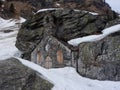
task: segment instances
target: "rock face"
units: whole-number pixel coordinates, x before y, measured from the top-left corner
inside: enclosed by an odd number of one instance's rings
[[[3,90],[52,90],[50,89],[54,86],[51,83],[40,77],[41,75],[36,73],[36,72],[23,65],[17,60],[15,58],[11,58],[9,59],[8,59],[4,61],[0,61],[0,89]]]
[[[71,9],[59,9],[57,10],[53,10],[41,12],[38,13],[33,17],[22,25],[21,29],[20,29],[18,34],[17,39],[16,45],[18,49],[22,51],[25,54],[23,55],[29,56],[28,53],[31,53],[42,39],[42,38],[48,36],[46,35],[51,35],[55,37],[62,42],[67,42],[68,40],[82,36],[93,34],[100,33],[101,30],[104,29],[105,26],[107,21],[107,17],[105,16],[96,16],[91,14],[87,12],[81,11],[75,11]],[[30,59],[29,57],[26,59]]]
[[[119,41],[120,37],[120,33],[118,32],[117,34],[113,34],[100,41],[91,43],[84,43],[79,46],[79,53],[78,68],[78,72],[82,75],[86,77],[93,78],[93,79],[106,80],[120,80],[120,39]]]

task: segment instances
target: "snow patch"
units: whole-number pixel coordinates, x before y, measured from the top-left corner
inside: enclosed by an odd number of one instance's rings
[[[15,43],[16,39],[15,37],[10,37],[12,38],[7,38],[0,40],[0,60],[6,59],[10,57],[14,56],[14,54],[19,50],[15,47]]]
[[[53,86],[52,90],[120,90],[120,82],[108,81],[104,81],[94,80],[86,78],[83,77],[78,74],[74,68],[70,67],[61,68],[57,69],[46,69],[34,63],[27,60],[21,59],[22,58],[17,58],[21,63],[30,68],[36,71],[41,74],[49,81],[54,84],[54,88]]]
[[[100,15],[98,13],[92,12],[87,11],[83,10],[74,9],[74,11],[81,12],[79,11],[84,11],[85,13],[89,13],[93,15]]]
[[[21,19],[12,19],[6,20],[0,17],[0,30],[3,30],[5,28],[17,25],[26,21],[27,20],[21,17],[19,18]]]
[[[40,12],[48,11],[57,10],[63,10],[63,8],[48,8],[46,9],[42,9],[38,10],[36,14]],[[86,11],[83,12],[89,13],[93,15],[98,15],[98,13]],[[72,9],[75,11],[80,12],[82,10]]]
[[[6,59],[14,56],[14,55],[18,56],[19,53],[17,52],[19,52],[17,48],[15,47],[16,37],[18,32],[19,26],[16,24],[20,23],[19,24],[24,22],[26,20],[23,18],[21,16],[19,20],[13,19],[15,20],[12,19],[6,20],[2,18],[0,18],[0,60]],[[5,33],[3,32],[7,30],[11,30],[11,32]]]
[[[45,9],[41,9],[37,11],[37,13],[47,11],[58,10],[62,10],[64,8],[49,8]]]
[[[56,6],[60,6],[60,4],[58,3],[56,3]]]
[[[26,19],[22,17],[21,16],[19,20],[18,18],[18,22],[21,23],[25,22],[26,20]]]
[[[96,35],[92,35],[78,38],[74,39],[68,41],[68,43],[74,46],[78,46],[80,43],[87,42],[92,42],[100,40],[109,35],[118,31],[120,31],[120,24],[116,25],[115,25],[111,27],[107,28],[102,31],[103,34]]]

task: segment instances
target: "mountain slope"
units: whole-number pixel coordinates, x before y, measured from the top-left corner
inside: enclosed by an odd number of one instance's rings
[[[0,11],[0,16],[4,18],[19,18],[17,17],[21,16],[25,18],[27,18],[33,16],[36,11],[42,8],[67,8],[76,9],[89,11],[98,13],[104,15],[106,15],[112,18],[116,17],[116,15],[114,11],[112,11],[110,6],[102,0],[7,0],[3,2],[0,1],[1,2],[0,6],[1,12]],[[11,5],[15,8],[14,12],[11,12],[11,7],[10,9]]]

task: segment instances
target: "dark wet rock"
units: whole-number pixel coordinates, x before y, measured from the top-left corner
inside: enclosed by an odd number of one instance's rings
[[[43,80],[43,76],[40,74],[39,74],[31,69],[27,67],[22,64],[18,60],[14,58],[11,58],[6,60],[0,61],[0,90],[52,90],[50,89],[54,86],[51,83],[44,79]]]
[[[79,53],[78,68],[78,72],[82,75],[86,77],[93,78],[93,79],[106,80],[116,80],[114,81],[120,80],[120,39],[119,41],[120,35],[115,34],[117,35],[111,35],[100,41],[96,42],[86,43],[80,44],[79,49]]]

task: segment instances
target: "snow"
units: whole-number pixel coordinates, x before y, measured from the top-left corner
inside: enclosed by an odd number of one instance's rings
[[[46,11],[57,10],[62,10],[64,8],[49,8],[45,9],[41,9],[37,11],[37,13]]]
[[[58,3],[56,3],[56,6],[60,6],[60,4]]]
[[[92,42],[100,40],[109,35],[112,33],[114,33],[118,31],[120,31],[120,24],[116,25],[115,25],[111,27],[107,28],[102,31],[102,34],[96,35],[92,35],[78,38],[74,39],[68,41],[68,43],[74,46],[78,46],[80,43],[87,42]]]
[[[57,10],[63,10],[63,8],[48,8],[46,9],[42,9],[38,10],[36,14],[40,12],[48,11]],[[98,13],[91,12],[87,11],[83,11],[86,12],[87,14],[87,12],[93,15],[98,15]],[[79,12],[82,10],[74,9],[74,11]]]
[[[21,23],[25,21],[25,19],[21,17],[20,18],[19,20],[14,19],[13,21],[12,19],[6,20],[2,18],[0,18],[0,60],[6,59],[13,56],[18,53],[18,50],[15,46],[16,37],[17,35],[19,27],[20,28],[18,24],[19,23]],[[3,32],[7,30],[13,30],[11,32],[5,33]]]
[[[10,57],[14,56],[14,54],[19,50],[15,47],[15,43],[16,39],[15,37],[10,37],[8,38],[7,38],[0,40],[0,60],[6,59]]]
[[[54,84],[54,88],[53,86],[52,90],[120,90],[120,82],[108,81],[104,81],[94,80],[86,78],[83,77],[78,74],[74,68],[70,67],[61,68],[57,69],[46,69],[34,63],[24,59],[18,58],[19,53],[20,53],[16,47],[15,46],[16,36],[19,28],[17,24],[15,24],[15,23],[19,23],[13,20],[7,20],[7,21],[1,18],[0,19],[0,26],[1,24],[0,31],[0,60],[6,59],[11,57],[15,57],[15,58],[19,59],[20,62],[26,66],[36,71],[41,74],[49,81]],[[105,36],[111,33],[116,32],[120,27],[120,25],[116,25],[116,26],[111,27],[107,29],[103,30],[103,32]],[[99,40],[100,36],[101,37],[102,39],[103,35],[99,36],[95,35],[93,35],[92,37],[91,35],[91,39],[95,37]],[[9,29],[14,31],[12,32],[6,33],[2,32]],[[15,22],[11,24],[8,24],[12,22]],[[89,38],[86,39],[89,41],[90,37]],[[114,32],[113,30],[114,28]]]
[[[19,21],[18,19],[12,19],[6,20],[2,18],[0,18],[0,30],[1,30],[8,27],[15,26],[17,24],[18,24],[22,23],[26,21],[24,18],[20,17]]]
[[[87,11],[84,10],[85,13],[89,13],[93,15],[98,15],[98,13]],[[74,9],[74,11],[80,12],[81,10],[78,9]],[[83,11],[83,10],[82,10]]]
[[[21,19],[17,20],[18,23],[22,23],[26,21],[27,20],[21,17],[19,18]]]
[[[41,74],[49,81],[55,85],[52,89],[53,90],[120,90],[120,82],[106,81],[93,80],[91,79],[85,78],[79,75],[78,74],[74,68],[70,67],[61,68],[57,69],[46,69],[34,63],[27,60],[22,59],[20,58],[16,58],[19,59],[20,62],[26,66],[36,71]]]
[[[111,27],[107,28],[102,31],[103,34],[107,36],[108,35],[112,33],[116,33],[114,32],[120,31],[120,24],[116,24],[118,25],[115,25]]]
[[[3,20],[5,19],[0,18],[0,26],[1,28],[0,29],[7,27],[14,26],[15,24],[15,23],[12,19],[8,20]]]
[[[86,11],[87,12],[88,12],[93,15],[98,15],[98,13]]]

